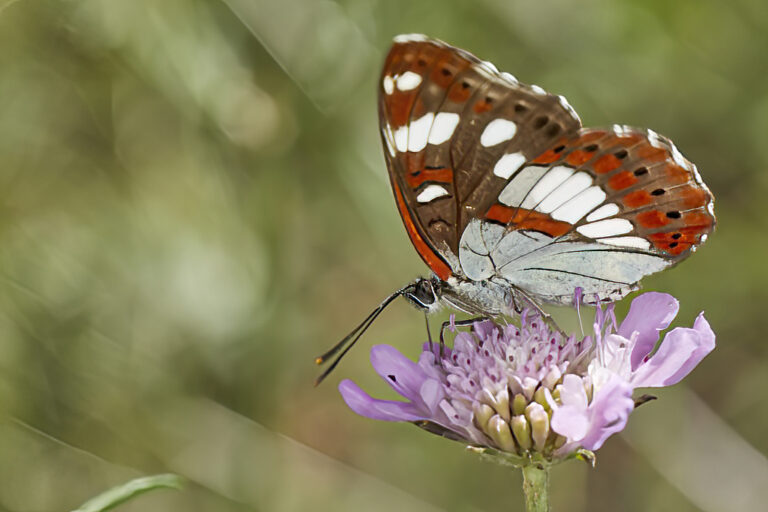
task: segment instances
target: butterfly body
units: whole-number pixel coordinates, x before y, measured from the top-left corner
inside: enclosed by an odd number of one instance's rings
[[[530,302],[530,298],[526,297],[523,292],[503,277],[495,276],[488,279],[477,281],[466,279],[451,278],[443,285],[441,299],[444,303],[453,308],[477,316],[495,316],[506,315],[513,316],[519,313],[523,304]]]
[[[606,129],[582,128],[579,118],[563,97],[552,95],[537,86],[528,86],[464,51],[420,35],[397,36],[382,70],[379,95],[380,125],[389,174],[397,206],[413,245],[440,283],[434,287],[442,302],[464,311],[487,314],[509,314],[525,299],[543,303],[568,304],[578,286],[588,301],[617,300],[636,289],[641,278],[674,265],[694,251],[714,227],[713,198],[694,167],[669,140],[651,131],[616,125]]]

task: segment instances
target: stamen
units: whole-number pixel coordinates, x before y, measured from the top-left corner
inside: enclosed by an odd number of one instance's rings
[[[607,308],[607,311],[610,316],[612,323],[612,332],[614,332],[618,330],[618,323],[615,316],[615,304],[611,303]]]
[[[582,337],[585,335],[581,316],[580,311],[580,306],[582,302],[583,298],[583,289],[580,287],[576,287],[574,295],[574,300],[577,313],[577,317],[579,322],[579,326],[581,331]]]

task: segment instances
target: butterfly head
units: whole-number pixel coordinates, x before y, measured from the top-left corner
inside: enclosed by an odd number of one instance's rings
[[[441,294],[442,283],[438,277],[429,278],[420,278],[406,286],[394,292],[388,297],[364,319],[362,323],[324,354],[316,358],[316,364],[322,364],[328,361],[332,356],[337,355],[331,364],[315,381],[315,386],[323,381],[333,370],[344,356],[352,347],[378,316],[392,301],[401,296],[418,309],[427,313],[438,311]]]
[[[418,309],[427,313],[435,312],[439,308],[440,304],[441,288],[442,288],[441,281],[436,277],[430,278],[420,278],[407,286],[402,291],[402,296],[411,304]]]

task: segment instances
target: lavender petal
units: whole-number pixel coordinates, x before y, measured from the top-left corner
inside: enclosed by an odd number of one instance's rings
[[[560,399],[563,406],[572,406],[578,409],[586,410],[588,405],[588,397],[587,397],[582,378],[572,374],[568,374],[563,377],[563,382],[560,388]]]
[[[356,413],[362,416],[377,420],[392,421],[415,421],[431,418],[412,403],[374,399],[352,381],[347,379],[340,383],[338,389],[347,405]]]
[[[430,413],[436,414],[440,403],[445,396],[442,385],[439,381],[432,379],[426,379],[423,383],[419,391],[419,393],[421,400],[426,406]]]
[[[704,317],[701,313],[694,323],[693,328],[677,328],[669,332],[665,337],[658,351],[647,361],[641,364],[633,374],[631,380],[632,384],[636,387],[659,387],[672,385],[678,382],[692,371],[705,356],[715,348],[715,335]]]
[[[660,331],[666,329],[677,314],[679,307],[679,303],[672,295],[656,292],[647,292],[637,297],[632,301],[629,312],[618,329],[617,333],[627,339],[631,339],[634,331],[638,333],[637,340],[631,355],[631,363],[633,371],[641,363],[643,358],[652,351],[658,340]]]
[[[589,450],[595,450],[601,447],[607,438],[614,434],[623,430],[626,425],[629,415],[634,408],[634,402],[632,398],[632,385],[615,375],[596,392],[589,409],[590,423],[590,431],[581,442],[582,447]]]
[[[482,340],[484,340],[492,336],[497,328],[493,322],[489,320],[474,322],[473,329],[476,335]]]
[[[432,342],[432,349],[430,352],[430,346],[429,342],[425,342],[422,346],[422,355],[431,353],[434,357],[434,361],[440,359],[441,351],[440,342]],[[450,358],[452,352],[452,348],[446,345],[443,345],[442,350],[442,358]]]
[[[565,437],[572,442],[577,442],[583,439],[589,433],[590,424],[587,412],[587,408],[582,408],[575,405],[565,405],[559,407],[553,411],[551,422],[551,427],[554,432]]]
[[[375,345],[371,350],[370,355],[371,363],[377,373],[396,391],[404,397],[412,401],[420,401],[420,390],[427,377],[419,365],[406,357],[395,348],[390,345]]]

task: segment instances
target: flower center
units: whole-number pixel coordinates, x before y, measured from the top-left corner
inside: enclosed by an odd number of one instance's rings
[[[526,322],[524,319],[520,328],[513,326],[485,328],[477,325],[472,334],[464,332],[456,334],[451,354],[443,359],[442,370],[445,376],[447,400],[453,411],[466,411],[460,421],[465,424],[469,423],[487,437],[500,450],[522,456],[536,452],[549,458],[566,443],[566,438],[551,429],[552,408],[561,406],[559,386],[565,373],[585,374],[587,369],[573,363],[591,347],[576,341],[574,337],[564,340],[560,332],[552,332],[543,321]]]

